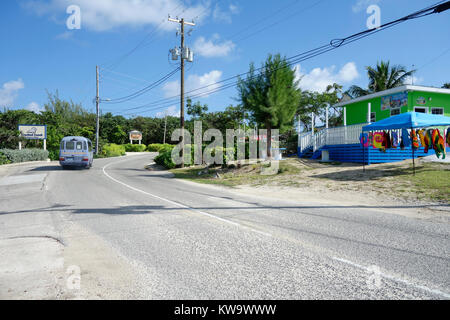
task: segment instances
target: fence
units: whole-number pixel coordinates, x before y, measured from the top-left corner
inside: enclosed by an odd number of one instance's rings
[[[313,152],[314,152],[326,145],[335,145],[354,144],[359,143],[359,138],[362,131],[363,126],[367,125],[367,123],[362,123],[364,124],[359,124],[339,127],[323,129],[313,134],[310,132],[300,134],[298,140],[298,145],[300,149],[300,152],[304,152],[307,148],[312,148]]]

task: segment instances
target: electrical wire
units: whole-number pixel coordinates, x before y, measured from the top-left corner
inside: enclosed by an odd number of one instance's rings
[[[107,101],[103,101],[106,103],[122,103],[130,100],[140,96],[153,89],[168,79],[180,70],[180,66],[176,68],[158,80],[143,88],[129,95],[123,97],[111,99]]]
[[[443,4],[446,1],[441,1],[436,4],[423,9],[401,18],[382,25],[378,28],[371,29],[356,33],[345,38],[331,40],[330,43],[314,49],[298,54],[286,59],[289,66],[315,57],[349,44],[366,37],[397,25],[406,21],[419,18],[433,14],[442,12],[449,9],[450,0]],[[172,97],[167,98],[156,101],[141,106],[125,109],[128,110],[135,110],[145,108],[151,106],[164,104],[160,107],[150,109],[143,112],[152,111],[158,109],[163,108],[167,105],[171,105],[176,102],[172,100],[181,96],[177,95]],[[222,83],[245,76],[250,72],[245,72],[214,83],[209,84],[189,91],[185,92],[186,95]],[[225,84],[211,90],[192,95],[188,95],[192,98],[197,98],[224,90],[235,86],[238,82]],[[257,71],[262,69],[265,67],[254,69]]]

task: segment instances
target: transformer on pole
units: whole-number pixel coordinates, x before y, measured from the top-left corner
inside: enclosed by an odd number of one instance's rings
[[[180,36],[181,34],[181,44],[179,48],[175,47],[176,48],[170,50],[172,56],[172,60],[177,60],[178,56],[180,56],[181,71],[180,100],[180,122],[182,134],[181,141],[181,156],[183,160],[181,166],[184,167],[184,63],[186,59],[189,62],[193,62],[193,52],[189,48],[185,46],[184,39],[185,41],[185,35],[184,26],[186,25],[195,26],[195,23],[191,22],[187,22],[183,19],[173,19],[169,16],[168,20],[172,22],[180,23],[181,27]]]

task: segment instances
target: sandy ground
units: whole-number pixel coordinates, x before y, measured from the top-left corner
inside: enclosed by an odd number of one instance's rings
[[[438,220],[444,222],[450,222],[450,205],[436,202],[418,200],[415,194],[407,191],[408,186],[394,175],[390,175],[389,170],[399,170],[411,168],[411,161],[409,160],[393,164],[378,164],[367,166],[364,173],[361,165],[350,164],[332,165],[325,165],[315,161],[300,159],[297,163],[298,168],[304,169],[299,174],[284,176],[277,176],[267,184],[259,185],[246,185],[235,187],[239,193],[299,201],[303,201],[342,206],[358,206],[369,207],[375,210],[385,211],[415,218]],[[390,193],[388,186],[405,187],[405,193]],[[420,159],[416,165],[420,166]]]

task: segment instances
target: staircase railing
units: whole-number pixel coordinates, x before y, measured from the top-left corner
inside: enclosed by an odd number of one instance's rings
[[[326,145],[352,144],[359,143],[359,138],[362,131],[363,126],[367,125],[367,123],[362,123],[364,124],[359,124],[323,129],[313,134],[310,132],[300,133],[298,140],[298,144],[301,152],[307,149],[312,147],[314,152]]]

